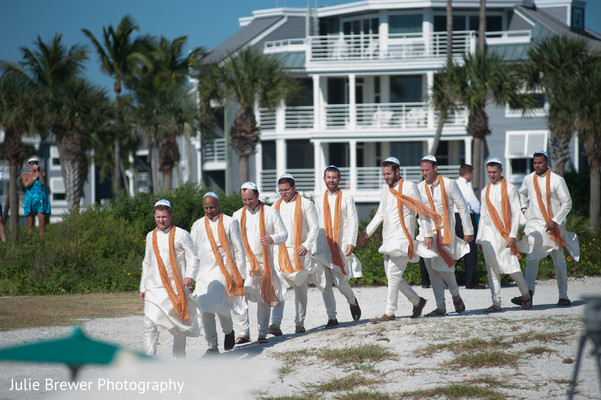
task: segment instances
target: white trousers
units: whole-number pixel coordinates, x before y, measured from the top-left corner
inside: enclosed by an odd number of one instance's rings
[[[424,262],[430,276],[431,284],[435,298],[437,308],[446,312],[445,288],[448,288],[452,296],[459,296],[459,291],[454,272],[450,271],[439,271],[432,268],[432,259],[424,258]]]
[[[159,329],[146,315],[144,318],[144,341],[145,353],[151,356],[155,356],[159,337]],[[186,336],[184,333],[174,330],[169,331],[173,336],[173,340],[172,353],[173,357],[180,359],[185,359]]]
[[[403,278],[403,274],[409,259],[404,256],[394,256],[384,255],[384,266],[386,275],[388,282],[387,304],[385,314],[394,315],[397,308],[399,290],[415,307],[419,302],[419,296]]]
[[[207,313],[203,312],[202,315],[203,330],[204,330],[206,340],[210,349],[218,349],[218,337],[217,335],[215,313]],[[224,334],[230,334],[233,330],[233,324],[231,316],[225,316],[218,314],[217,315],[219,318],[222,330]]]
[[[261,300],[257,302],[257,322],[258,327],[259,337],[265,337],[267,333],[271,311],[271,307]],[[250,328],[248,308],[246,308],[243,314],[232,313],[232,317],[240,329],[240,335],[242,335],[250,337]]]
[[[308,283],[307,281],[300,286],[293,286],[294,290],[295,300],[295,309],[296,313],[295,318],[295,324],[298,326],[304,326],[305,319],[306,315],[307,303]],[[280,306],[273,308],[271,315],[272,323],[274,325],[280,327],[283,316],[285,302],[286,301],[282,300]]]
[[[559,294],[559,298],[568,299],[567,278],[567,267],[564,253],[563,250],[554,250],[550,252],[550,256],[553,262],[555,270]],[[527,260],[525,274],[525,278],[529,288],[534,294],[535,290],[535,283],[537,275],[539,263],[540,260]]]
[[[347,279],[343,277],[338,277],[335,281],[333,278],[332,268],[324,267],[325,283],[325,287],[322,293],[323,300],[326,308],[328,319],[336,319],[336,303],[333,290],[333,284],[336,283],[340,292],[346,299],[349,305],[355,305],[355,295]]]
[[[491,291],[491,295],[492,299],[494,305],[501,307],[501,291],[500,274],[497,268],[490,266],[487,262],[488,280]],[[516,283],[522,295],[526,295],[529,293],[527,284],[521,271],[519,271],[509,274]]]

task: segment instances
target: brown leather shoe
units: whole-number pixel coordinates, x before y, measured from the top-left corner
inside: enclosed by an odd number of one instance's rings
[[[295,331],[295,333],[299,334],[301,333],[305,333],[306,331],[307,330],[303,327],[305,326],[297,325]]]
[[[257,341],[258,344],[264,344],[268,343],[268,341],[266,337],[262,336],[260,336]]]
[[[389,314],[384,314],[380,317],[377,317],[370,320],[370,322],[375,323],[385,322],[389,321],[393,321],[397,318],[393,315]]]
[[[427,300],[421,297],[420,297],[418,305],[414,306],[413,309],[413,313],[411,317],[409,318],[415,318],[419,317],[422,313],[424,307],[425,307]]]
[[[355,303],[354,305],[350,305],[350,309],[353,320],[356,321],[360,319],[361,315],[361,309],[355,296]]]
[[[267,333],[276,336],[280,336],[283,334],[279,326],[273,325],[273,324],[268,327]]]
[[[493,305],[488,308],[484,310],[484,313],[495,313],[502,312],[502,308],[499,306],[493,304]]]
[[[339,324],[338,320],[336,319],[329,319],[325,327],[325,329],[329,329],[337,327]]]

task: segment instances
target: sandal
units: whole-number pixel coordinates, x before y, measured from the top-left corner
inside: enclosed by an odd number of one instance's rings
[[[260,336],[257,341],[258,344],[263,344],[268,343],[268,341],[266,337],[262,336]]]
[[[240,335],[237,339],[236,337],[235,343],[236,345],[246,343],[251,341],[250,337],[245,335]]]
[[[493,305],[484,310],[484,313],[493,313],[502,312],[502,311],[501,307],[493,304]]]
[[[457,300],[453,300],[453,305],[454,303],[455,310],[457,313],[461,313],[465,311],[466,309],[465,305],[461,297]]]
[[[426,317],[433,317],[444,316],[446,315],[446,311],[437,308],[424,316]]]
[[[530,309],[533,306],[532,295],[531,296],[530,294],[528,299],[524,299],[524,296],[522,296],[521,308],[524,310]]]

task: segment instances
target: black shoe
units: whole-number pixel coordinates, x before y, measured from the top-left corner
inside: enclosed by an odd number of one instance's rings
[[[231,332],[225,335],[224,344],[224,348],[225,350],[229,350],[233,348],[235,344],[235,336],[234,331],[231,331]]]
[[[295,329],[295,333],[298,334],[307,332],[306,331],[306,329],[301,325],[297,325]]]
[[[422,286],[422,288],[426,288],[427,289],[431,287],[430,283],[423,283]]]
[[[571,301],[569,299],[565,298],[560,298],[557,304],[557,306],[563,307],[567,307],[571,305]]]
[[[358,303],[358,301],[355,297],[355,305],[350,305],[350,309],[353,320],[356,321],[360,319],[361,315],[361,309]]]
[[[422,313],[424,307],[425,307],[427,300],[421,297],[420,297],[418,305],[414,306],[413,309],[413,313],[411,317],[409,318],[415,318],[419,317]]]
[[[325,329],[328,329],[336,327],[339,325],[339,321],[338,323],[337,319],[329,319],[325,327]]]
[[[512,297],[511,301],[513,304],[521,306],[522,304],[522,296],[517,296],[513,298]],[[533,293],[530,289],[529,292],[532,300],[533,294]]]

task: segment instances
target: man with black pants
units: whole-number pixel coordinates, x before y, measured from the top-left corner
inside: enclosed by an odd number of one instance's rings
[[[466,202],[473,228],[474,228],[474,236],[477,236],[478,226],[475,215],[480,213],[480,203],[474,193],[471,182],[473,177],[473,167],[468,164],[461,164],[459,171],[459,177],[456,182]],[[485,285],[478,282],[476,278],[477,254],[477,246],[475,241],[469,242],[470,252],[463,257],[465,272],[465,285],[466,289],[486,289]],[[459,213],[455,210],[455,234],[463,240],[464,236],[463,227]]]

